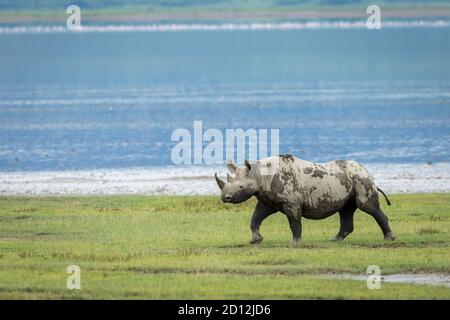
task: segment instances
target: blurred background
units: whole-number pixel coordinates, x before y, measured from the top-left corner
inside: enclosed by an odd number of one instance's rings
[[[289,153],[306,160],[322,162],[338,159],[352,159],[363,162],[392,192],[450,191],[450,1],[315,1],[277,0],[217,1],[134,1],[112,0],[86,1],[10,1],[0,0],[0,194],[56,194],[107,193],[192,194],[217,192],[210,176],[219,168],[224,175],[224,167],[173,166],[171,133],[178,128],[192,129],[194,120],[202,120],[204,128],[280,129],[280,153]],[[73,4],[80,6],[82,30],[74,31],[66,29],[66,8]],[[375,4],[381,8],[381,30],[366,29],[367,6]]]

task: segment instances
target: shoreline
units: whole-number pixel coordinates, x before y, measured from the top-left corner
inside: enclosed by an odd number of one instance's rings
[[[363,20],[355,20],[351,21],[343,20],[324,20],[322,21],[290,22],[269,22],[259,23],[255,22],[249,23],[232,22],[222,23],[218,22],[212,23],[164,23],[142,24],[84,24],[75,30],[71,30],[62,24],[42,25],[25,25],[3,26],[0,23],[0,35],[19,34],[28,34],[83,33],[106,33],[141,32],[218,32],[252,31],[282,31],[305,30],[334,29],[363,29],[367,27]],[[395,28],[446,28],[450,27],[450,20],[441,20],[432,21],[428,20],[409,20],[405,21],[395,20],[385,20],[382,24],[382,29]]]
[[[108,169],[69,171],[2,172],[0,172],[0,196],[58,196],[133,195],[165,195],[176,196],[219,195],[219,191],[213,177],[216,171],[222,179],[227,175],[225,166],[188,166],[170,167],[163,167],[118,169]],[[364,165],[374,178],[376,184],[388,194],[444,193],[450,192],[450,163],[420,164],[369,163]]]

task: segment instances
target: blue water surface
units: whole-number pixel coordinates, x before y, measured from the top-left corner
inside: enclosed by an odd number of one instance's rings
[[[280,130],[280,152],[319,162],[335,159],[353,159],[365,162],[389,163],[446,162],[450,161],[450,28],[390,28],[378,30],[352,29],[230,31],[14,34],[0,34],[0,171],[66,170],[160,166],[171,165],[172,131],[178,128],[186,128],[192,132],[194,120],[203,121],[203,129],[251,128]]]

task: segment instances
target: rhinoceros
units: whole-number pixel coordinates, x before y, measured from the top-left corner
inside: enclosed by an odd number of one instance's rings
[[[226,203],[241,203],[255,196],[258,200],[250,224],[252,235],[250,243],[254,244],[262,242],[263,238],[259,231],[261,223],[269,216],[277,212],[281,212],[287,217],[292,234],[292,243],[300,242],[302,232],[301,217],[318,220],[326,218],[338,212],[340,217],[340,228],[336,236],[330,240],[339,241],[347,237],[353,230],[353,217],[357,208],[369,214],[376,220],[384,235],[384,240],[395,240],[395,236],[390,228],[387,216],[381,211],[378,195],[378,191],[382,193],[388,205],[391,204],[385,193],[375,185],[373,179],[366,169],[356,161],[348,160],[338,160],[322,164],[302,160],[290,155],[280,155],[259,160],[255,163],[250,163],[246,160],[244,166],[237,166],[230,159],[227,163],[227,168],[234,177],[227,173],[227,182],[222,181],[215,173],[215,179],[221,191],[221,200]]]

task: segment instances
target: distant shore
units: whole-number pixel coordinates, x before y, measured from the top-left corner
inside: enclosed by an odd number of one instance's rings
[[[226,9],[222,10],[212,9],[196,9],[181,10],[177,9],[157,10],[150,10],[130,8],[99,10],[81,8],[82,21],[90,23],[139,23],[169,21],[197,22],[202,21],[270,21],[338,19],[366,19],[368,15],[365,6],[355,8],[341,7],[310,8],[304,9],[299,8],[289,9],[285,8],[263,9],[252,10],[248,9]],[[9,24],[52,23],[64,23],[68,15],[64,10],[58,11],[54,10],[48,11],[0,11],[0,23]],[[438,6],[434,7],[412,7],[382,8],[382,18],[393,19],[441,19],[450,17],[450,6]]]
[[[225,177],[226,173],[224,166],[169,166],[165,167],[116,169],[108,169],[69,171],[0,172],[0,196],[18,195],[25,196],[36,195],[40,196],[57,195],[122,195],[126,194],[155,195],[218,195],[219,191],[214,178],[214,173],[218,172],[220,177]],[[367,163],[366,167],[373,176],[377,184],[387,193],[421,193],[450,192],[450,163],[422,164]]]

